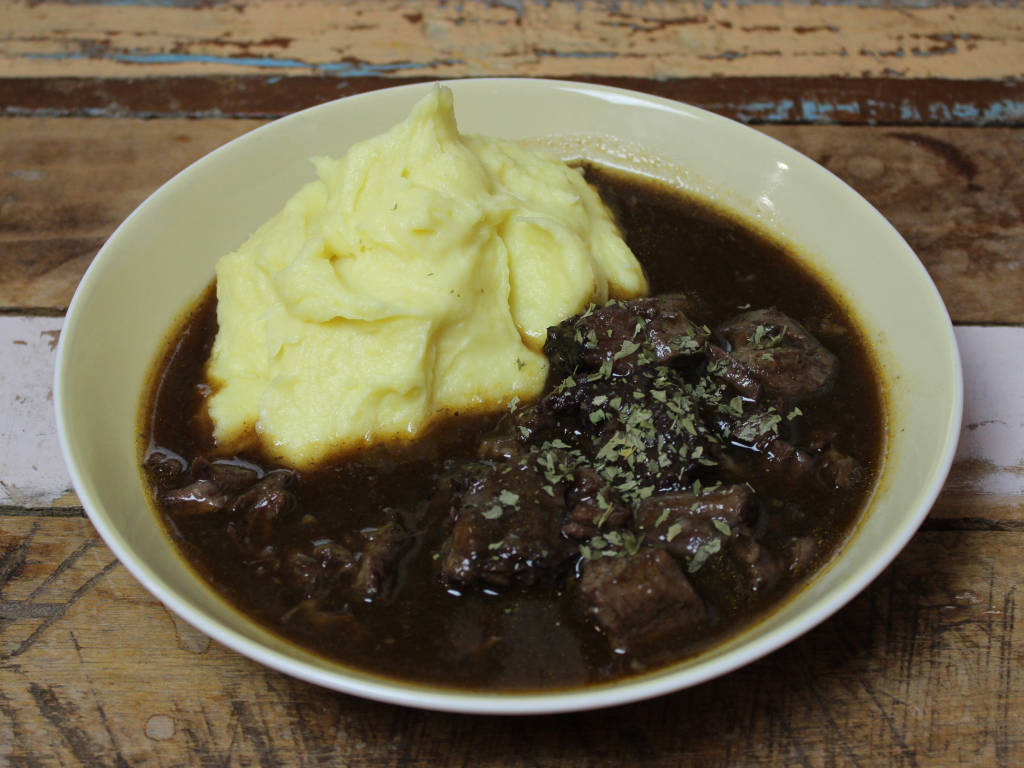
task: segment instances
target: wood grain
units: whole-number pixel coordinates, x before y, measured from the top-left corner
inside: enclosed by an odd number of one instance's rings
[[[801,151],[847,181],[883,213],[913,247],[935,281],[954,321],[965,323],[1024,323],[1024,177],[1017,171],[1024,166],[1024,133],[1011,129],[980,129],[808,126],[765,126],[761,130]],[[82,274],[103,241],[132,209],[174,173],[221,144],[263,123],[261,121],[119,120],[0,118],[0,309],[65,308]]]
[[[766,126],[760,129],[817,161],[856,189],[891,222],[915,251],[936,284],[955,323],[1024,322],[1024,178],[1018,170],[1024,166],[1024,133],[1010,129],[984,129],[980,130]]]
[[[1015,620],[1016,594],[1024,569],[1016,555],[1022,534],[1002,532],[923,532],[868,590],[816,630],[765,659],[714,682],[645,703],[593,713],[528,719],[443,715],[378,704],[319,689],[265,669],[208,640],[173,617],[118,565],[84,520],[0,520],[0,756],[11,765],[185,765],[508,766],[726,766],[861,765],[884,766],[1017,765],[1024,757],[1024,680],[1019,673],[1023,635]]]
[[[964,126],[1024,126],[1024,83],[1014,79],[886,78],[760,76],[674,77],[656,79],[621,76],[573,75],[563,79],[629,89],[688,103],[746,123],[779,123]],[[47,77],[0,78],[0,113],[9,116],[56,116],[170,118],[278,117],[339,98],[388,87],[427,81],[434,78],[363,75],[342,78],[328,75],[205,75],[103,78]]]
[[[8,0],[3,5],[5,35],[0,40],[0,77],[107,77],[259,73],[416,77],[608,75],[652,78],[710,76],[813,76],[999,79],[1023,74],[1024,10],[1016,4],[923,2],[845,3],[760,2],[708,4],[694,0],[607,2],[600,0],[443,3],[435,0],[291,0],[287,1],[62,3]]]
[[[154,190],[183,168],[223,144],[260,124],[246,121],[123,121],[15,119],[0,121],[0,307],[37,308],[66,308],[83,273],[102,244],[120,222]]]

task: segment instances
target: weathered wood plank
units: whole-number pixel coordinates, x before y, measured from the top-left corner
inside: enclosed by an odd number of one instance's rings
[[[67,307],[82,275],[101,245],[121,221],[151,193],[180,170],[217,147],[257,126],[258,122],[221,120],[198,123],[186,121],[117,121],[20,119],[3,121],[0,131],[0,307]]]
[[[981,129],[975,130],[789,126],[766,126],[760,129],[817,161],[856,189],[891,222],[915,251],[936,284],[955,323],[1024,322],[1024,196],[1024,176],[1018,172],[1024,165],[1024,133],[1008,129]]]
[[[976,327],[957,327],[957,336],[964,368],[966,393],[963,425],[954,469],[932,514],[934,518],[964,517],[971,518],[1024,520],[1024,382],[1021,375],[1021,365],[1024,360],[1024,328]]]
[[[882,124],[952,126],[1024,126],[1024,82],[1013,80],[970,80],[939,78],[883,78],[747,76],[649,78],[581,75],[566,79],[634,90],[688,103],[746,123]],[[211,75],[108,78],[47,77],[43,78],[0,78],[0,112],[10,116],[261,118],[281,116],[342,97],[393,86],[426,81],[432,78],[407,78],[366,75],[343,78],[325,75],[295,75],[285,78],[275,75]]]
[[[177,621],[118,565],[84,520],[18,520],[0,520],[0,754],[11,765],[187,765],[506,766],[768,766],[823,765],[905,766],[1018,765],[1024,756],[1024,680],[1018,673],[1022,631],[1015,621],[1017,586],[1024,577],[1018,532],[921,532],[885,574],[835,617],[784,649],[718,681],[648,702],[599,712],[530,719],[443,715],[362,701],[292,680],[247,661]]]
[[[610,3],[599,0],[447,3],[434,0],[311,0],[192,3],[44,3],[10,0],[4,4],[5,35],[0,40],[0,77],[187,75],[255,73],[454,77],[494,75],[564,77],[574,75],[663,77],[779,75],[798,76],[1000,78],[1021,76],[1024,39],[1024,10],[1016,4],[876,3],[726,3],[710,5],[695,1]]]
[[[856,188],[890,220],[914,248],[936,282],[955,322],[1024,322],[1024,190],[1024,132],[1008,129],[913,129],[819,126],[766,126],[763,130],[821,163]],[[170,176],[217,146],[261,124],[257,121],[119,120],[0,118],[0,308],[65,308],[81,275],[105,238],[128,213]]]
[[[0,317],[0,507],[29,508],[47,507],[72,492],[70,477],[61,458],[53,407],[52,386],[55,351],[63,319],[50,317]]]

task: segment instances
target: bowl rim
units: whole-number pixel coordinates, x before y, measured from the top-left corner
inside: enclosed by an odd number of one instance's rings
[[[107,516],[99,500],[94,498],[71,449],[68,406],[65,387],[69,367],[67,350],[78,334],[77,317],[97,281],[105,256],[130,222],[165,189],[208,158],[283,121],[292,120],[344,100],[369,100],[386,91],[425,91],[433,83],[394,86],[311,107],[245,133],[195,161],[159,187],[116,228],[88,267],[68,308],[57,348],[53,390],[59,443],[73,485],[93,526],[128,571],[160,602],[203,633],[252,660],[306,682],[381,702],[441,711],[474,714],[550,714],[597,709],[636,702],[704,683],[766,656],[817,626],[853,599],[895,559],[928,515],[943,485],[954,458],[963,417],[963,376],[960,356],[948,311],[927,271],[896,229],[862,196],[829,171],[783,143],[738,122],[680,102],[616,87],[557,80],[526,78],[470,78],[438,82],[467,89],[469,82],[497,88],[506,84],[575,92],[612,100],[626,97],[730,129],[747,129],[796,163],[809,164],[852,193],[879,227],[902,243],[942,311],[954,369],[951,391],[952,411],[941,459],[933,468],[916,510],[869,562],[808,610],[753,640],[699,663],[684,660],[675,672],[672,665],[649,674],[596,685],[551,692],[497,693],[442,689],[368,674],[354,668],[350,674],[342,664],[327,670],[277,651],[239,633],[184,600],[133,551]],[[856,536],[860,523],[849,536]]]

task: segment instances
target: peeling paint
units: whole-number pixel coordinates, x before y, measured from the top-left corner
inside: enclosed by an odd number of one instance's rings
[[[0,77],[115,77],[136,74],[212,75],[263,72],[450,76],[530,76],[534,77],[641,76],[661,78],[740,76],[893,76],[892,65],[898,62],[900,78],[1024,77],[1024,7],[1021,3],[855,2],[846,1],[708,2],[701,0],[610,2],[599,0],[475,0],[456,4],[431,0],[345,0],[294,0],[284,3],[261,0],[234,0],[230,4],[201,0],[73,3],[47,1],[7,3],[0,47]],[[225,47],[239,50],[240,56],[223,56]],[[276,56],[286,46],[288,57]]]
[[[384,64],[371,64],[366,62],[352,61],[309,63],[297,60],[268,57],[218,56],[202,54],[150,54],[108,53],[105,58],[123,63],[145,65],[171,65],[183,63],[227,64],[235,66],[263,69],[293,69],[310,70],[346,76],[374,76],[399,71],[426,69],[463,64],[461,59],[448,59],[417,63],[404,61]],[[95,57],[84,53],[25,53],[24,57],[29,59],[74,60],[90,59]],[[552,56],[561,55],[551,51]]]

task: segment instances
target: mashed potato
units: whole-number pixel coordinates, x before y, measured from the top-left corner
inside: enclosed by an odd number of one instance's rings
[[[342,159],[315,158],[318,180],[303,187],[278,214],[217,265],[218,333],[207,373],[215,391],[208,402],[218,444],[229,448],[257,438],[271,455],[296,468],[308,467],[326,456],[377,442],[414,438],[444,413],[499,409],[516,396],[525,400],[540,393],[548,370],[542,349],[548,327],[584,309],[588,303],[642,295],[648,290],[643,273],[599,198],[577,172],[556,159],[507,141],[458,133],[450,89],[436,87],[413,108],[409,118],[386,133],[353,146]]]

